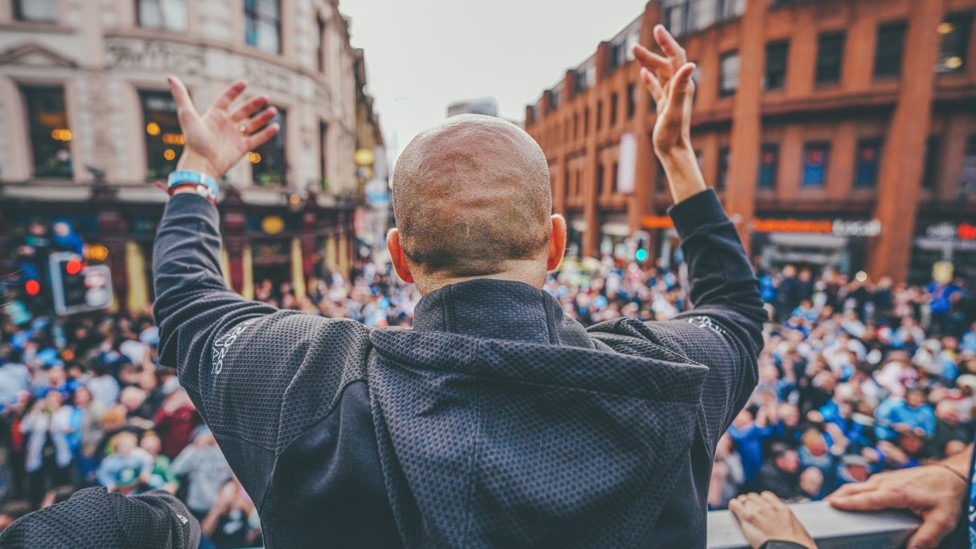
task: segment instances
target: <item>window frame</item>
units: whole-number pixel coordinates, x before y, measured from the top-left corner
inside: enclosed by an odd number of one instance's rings
[[[873,75],[874,79],[895,79],[900,78],[903,71],[906,38],[908,30],[908,21],[901,20],[899,21],[892,21],[880,24],[876,28],[876,33]],[[888,40],[884,40],[886,33],[891,33]],[[894,41],[896,37],[900,40]]]
[[[811,141],[804,143],[803,149],[801,177],[800,180],[801,188],[812,189],[823,189],[826,187],[832,146],[829,141]],[[809,168],[807,162],[807,155],[815,149],[821,149],[823,153],[824,157],[821,168],[821,177],[819,182],[810,182],[807,177]]]
[[[939,59],[936,71],[941,74],[952,74],[965,73],[967,64],[969,60],[969,45],[972,32],[973,22],[976,16],[971,12],[955,12],[947,14],[943,20],[942,24],[956,24],[962,31],[957,33],[951,31],[941,35],[939,50]],[[961,45],[961,51],[946,51],[947,41],[952,37],[959,37],[955,40]],[[947,66],[945,62],[955,57],[960,58],[961,64],[957,67],[951,68]],[[960,55],[951,55],[956,53]]]
[[[162,19],[163,25],[157,26],[147,25],[143,20],[143,3],[148,0],[135,0],[135,9],[136,25],[140,28],[163,31],[169,32],[184,33],[189,32],[189,16],[187,0],[180,0],[183,4],[184,13],[185,15],[182,28],[173,28],[165,25],[165,18]],[[159,3],[165,2],[168,0],[155,0]]]
[[[757,184],[757,189],[762,190],[775,190],[777,185],[779,165],[780,147],[779,143],[766,143],[761,145],[760,150],[759,168]],[[769,184],[764,184],[764,170],[766,165],[763,158],[767,154],[773,154],[773,159],[771,166],[771,176]]]
[[[763,76],[763,87],[764,91],[773,91],[785,89],[788,73],[790,45],[789,39],[768,42],[765,47],[765,66]],[[771,87],[770,80],[771,68],[770,60],[773,56],[770,54],[775,49],[781,49],[782,53],[781,68],[781,72],[778,79],[778,85]]]
[[[846,31],[827,31],[819,34],[817,38],[817,54],[814,69],[814,81],[816,86],[828,86],[840,84],[843,78],[844,61],[846,46]],[[835,54],[837,58],[834,70],[827,74],[828,67],[825,64],[826,60],[823,54],[824,47],[827,40],[836,40],[838,50]],[[830,78],[825,78],[825,76],[830,76]]]
[[[249,153],[257,153],[262,156],[259,162],[251,162],[251,179],[253,184],[265,187],[287,187],[288,167],[288,155],[286,133],[288,108],[275,105],[278,114],[265,126],[275,123],[279,124],[280,130],[276,135],[259,147],[252,149]],[[254,168],[267,158],[266,148],[270,146],[278,146],[272,144],[280,141],[281,157],[281,165],[280,173],[269,173],[270,177],[262,182],[258,180],[266,173],[257,174]],[[276,180],[275,175],[279,176]]]
[[[741,59],[737,50],[731,50],[720,55],[719,60],[719,97],[733,97],[737,92],[739,81],[739,77],[741,69]],[[726,73],[726,63],[735,58],[735,68],[734,85],[729,88],[727,78],[732,75]]]
[[[73,140],[70,136],[66,139],[59,140],[52,136],[48,137],[52,132],[46,125],[34,122],[38,119],[34,115],[34,106],[38,104],[37,93],[59,94],[61,103],[65,129],[71,133],[68,114],[66,90],[63,84],[54,84],[52,85],[22,85],[18,86],[25,114],[27,125],[31,175],[35,178],[54,179],[74,179],[74,160],[71,143]],[[67,164],[67,173],[57,173],[53,171],[39,171],[39,166],[37,150],[39,144],[49,139],[66,142],[69,156]],[[42,130],[44,135],[40,134],[36,130]]]
[[[175,102],[169,92],[156,89],[137,89],[142,120],[141,128],[146,161],[145,167],[146,180],[151,181],[166,177],[168,173],[174,170],[182,152],[183,145],[169,144],[169,148],[174,150],[174,158],[159,164],[163,168],[158,173],[153,164],[154,155],[150,141],[150,137],[156,137],[148,132],[149,123],[157,123],[150,120],[149,115],[151,111],[147,108],[147,97],[171,102],[174,108],[170,111],[155,110],[151,112],[171,113],[175,121],[168,126],[178,132],[182,132],[178,121]],[[172,133],[160,127],[157,135],[162,143],[160,150],[164,153],[167,148],[162,136]]]
[[[277,17],[275,21],[276,35],[277,33],[276,49],[273,51],[266,48],[260,44],[259,33],[255,26],[255,37],[254,42],[250,42],[250,37],[248,33],[248,25],[249,21],[260,22],[267,20],[260,12],[257,4],[263,0],[251,0],[253,3],[253,9],[248,7],[248,0],[244,0],[242,4],[244,12],[244,40],[245,44],[267,53],[277,55],[281,55],[283,51],[282,22],[282,4],[281,0],[266,0],[275,2]]]
[[[862,138],[858,140],[856,147],[855,168],[853,185],[855,189],[873,189],[877,188],[881,167],[881,161],[883,153],[883,138],[879,136],[873,137]],[[865,167],[862,156],[863,152],[870,148],[875,148],[874,169],[871,179],[867,181],[861,180],[862,171]]]

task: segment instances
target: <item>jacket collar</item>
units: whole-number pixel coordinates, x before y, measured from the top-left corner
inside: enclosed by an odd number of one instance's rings
[[[439,331],[485,338],[504,339],[549,344],[562,344],[586,347],[593,346],[581,325],[574,320],[564,316],[559,302],[548,293],[521,282],[490,279],[476,279],[446,286],[428,294],[420,300],[415,309],[414,330],[422,332]]]

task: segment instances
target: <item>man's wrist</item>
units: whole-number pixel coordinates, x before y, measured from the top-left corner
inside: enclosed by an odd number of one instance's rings
[[[707,189],[695,152],[689,147],[678,147],[665,152],[657,152],[669,184],[672,196],[675,204],[679,203]]]
[[[201,155],[187,150],[181,156],[176,168],[177,171],[189,171],[198,172],[210,177],[215,180],[219,181],[222,175],[219,171],[215,169],[207,159]]]

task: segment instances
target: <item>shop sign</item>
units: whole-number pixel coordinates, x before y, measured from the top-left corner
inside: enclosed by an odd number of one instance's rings
[[[875,220],[817,219],[813,220],[754,218],[751,223],[753,232],[760,233],[799,233],[828,234],[847,237],[871,237],[878,236],[881,232],[881,221]],[[669,216],[643,216],[642,221],[644,227],[650,229],[666,229],[673,228],[673,223]]]

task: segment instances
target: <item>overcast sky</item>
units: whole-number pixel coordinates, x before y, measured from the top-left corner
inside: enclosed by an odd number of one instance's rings
[[[538,99],[544,89],[559,81],[567,68],[578,64],[594,52],[599,42],[611,38],[643,12],[645,0],[394,0],[341,0],[340,10],[352,19],[352,45],[365,49],[369,84],[389,147],[403,148],[421,130],[444,119],[448,104],[455,101],[489,96],[497,99],[502,117],[522,121],[525,105]]]

